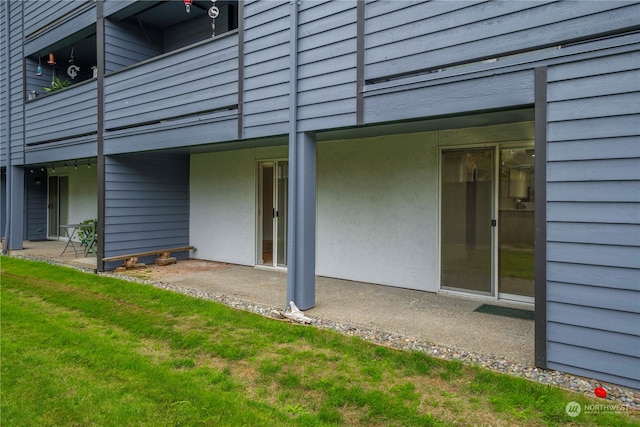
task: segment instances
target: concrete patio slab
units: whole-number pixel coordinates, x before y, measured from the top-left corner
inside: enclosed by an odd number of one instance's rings
[[[532,309],[532,307],[489,300],[482,300],[323,277],[317,277],[316,282],[316,306],[305,311],[305,315],[360,326],[364,328],[403,335],[421,341],[434,343],[474,353],[501,358],[531,367],[534,361],[534,321],[474,312],[477,307],[485,303],[498,304],[513,307]],[[127,271],[127,275],[221,296],[226,296],[247,302],[269,306],[282,311],[286,306],[286,273],[280,270],[259,268],[192,259],[180,261],[176,264],[164,266],[149,265],[142,269]],[[65,242],[61,241],[24,242],[24,250],[12,251],[12,255],[48,259],[86,269],[96,269],[96,258],[76,258],[71,250],[61,255]]]

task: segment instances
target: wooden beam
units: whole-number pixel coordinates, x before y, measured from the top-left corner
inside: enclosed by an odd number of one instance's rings
[[[168,248],[155,250],[144,252],[122,255],[115,256],[102,258],[102,261],[108,262],[121,260],[125,260],[131,258],[137,258],[147,256],[158,255],[162,254],[166,252],[183,252],[196,249],[194,246],[182,246],[184,247]]]

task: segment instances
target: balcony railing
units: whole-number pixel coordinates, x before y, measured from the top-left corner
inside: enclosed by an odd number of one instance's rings
[[[109,131],[134,127],[231,108],[237,108],[238,100],[238,35],[235,31],[200,44],[163,55],[140,63],[107,76],[105,80],[105,129]]]
[[[26,103],[25,108],[25,141],[27,146],[62,140],[97,133],[97,81],[94,79],[89,81],[77,84]]]

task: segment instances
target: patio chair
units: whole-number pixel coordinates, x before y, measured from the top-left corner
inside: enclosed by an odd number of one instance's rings
[[[84,233],[81,233],[81,241],[80,246],[85,246],[84,255],[86,258],[91,251],[97,258],[96,244],[97,246],[96,221],[93,221],[84,228]]]

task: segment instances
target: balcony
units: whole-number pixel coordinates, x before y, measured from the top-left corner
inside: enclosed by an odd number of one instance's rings
[[[211,39],[143,61],[119,71],[107,74],[105,78],[105,139],[117,140],[132,149],[129,138],[135,138],[138,143],[146,138],[157,142],[159,132],[164,132],[165,140],[172,140],[176,142],[166,142],[162,148],[235,139],[237,135],[238,88],[238,34],[235,30]],[[97,129],[97,79],[89,79],[25,103],[25,145],[34,149],[40,149],[44,143],[51,146],[71,145],[95,140]],[[191,130],[188,135],[172,137],[187,125]]]
[[[148,125],[220,111],[237,109],[238,99],[238,33],[232,32],[201,43],[193,47],[186,48],[156,57],[105,77],[105,128],[107,132]]]
[[[194,121],[200,124],[213,120],[234,121],[237,135],[238,81],[238,50],[237,5],[235,1],[219,1],[221,13],[216,22],[214,36],[206,8],[212,3],[195,0],[190,13],[186,13],[182,2],[134,2],[110,15],[105,22],[105,74],[104,85],[105,139],[120,140],[126,135],[145,133],[154,138],[153,132],[163,128],[178,128]],[[77,25],[82,28],[58,40],[50,40],[39,37],[30,42],[33,49],[25,59],[25,147],[31,152],[88,143],[95,145],[98,128],[98,81],[92,70],[97,64],[96,24],[83,27],[84,21]],[[51,92],[51,86],[56,77],[70,86]],[[222,140],[233,137],[227,128],[220,129]],[[75,67],[76,75],[69,74],[70,66]]]
[[[65,140],[75,139],[97,134],[97,82],[95,78],[60,90],[36,100],[25,103],[25,143],[27,147]]]
[[[238,103],[238,32],[233,31],[186,48],[164,54],[105,76],[105,154],[178,147],[237,139]]]

